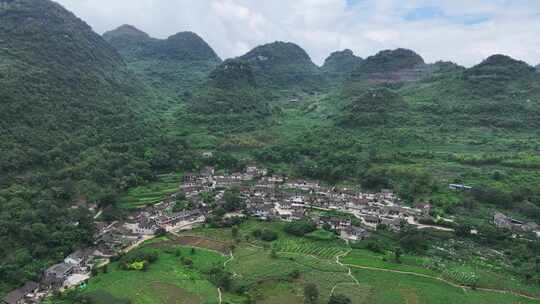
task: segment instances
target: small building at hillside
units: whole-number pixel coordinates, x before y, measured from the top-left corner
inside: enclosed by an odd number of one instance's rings
[[[354,226],[350,226],[340,231],[340,238],[346,241],[350,241],[354,242],[366,239],[368,236],[369,238],[369,233],[366,229],[359,227]]]
[[[473,189],[472,187],[461,184],[450,184],[449,187],[449,189],[453,190],[464,191],[469,191]]]
[[[40,287],[38,283],[31,281],[29,281],[22,287],[12,291],[5,296],[2,303],[9,304],[23,304],[31,302],[27,300],[34,298],[34,294],[38,292]]]

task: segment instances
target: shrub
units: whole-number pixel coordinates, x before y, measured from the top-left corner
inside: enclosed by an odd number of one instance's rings
[[[378,253],[384,253],[384,247],[380,242],[376,241],[369,241],[366,246],[366,250],[367,249],[373,252]]]
[[[351,299],[343,295],[337,295],[333,294],[330,298],[328,304],[352,304]]]
[[[154,263],[159,257],[158,253],[153,251],[149,252],[137,251],[124,256],[120,259],[119,268],[126,270],[146,270],[149,264]],[[103,271],[106,272],[106,269]]]
[[[252,235],[256,238],[265,241],[270,242],[278,239],[278,235],[274,231],[266,229],[257,229],[252,232]]]
[[[284,231],[287,233],[297,236],[303,236],[308,233],[310,233],[316,230],[316,225],[315,223],[311,221],[307,221],[303,220],[304,221],[294,221],[289,223],[284,227]]]

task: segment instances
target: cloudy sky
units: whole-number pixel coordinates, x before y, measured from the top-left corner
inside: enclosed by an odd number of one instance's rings
[[[540,0],[535,0],[56,0],[85,20],[99,34],[123,24],[131,24],[157,38],[165,38],[177,32],[189,30],[198,33],[211,45],[222,58],[237,57],[257,45],[278,40],[295,42],[305,49],[317,64],[321,64],[331,51],[350,48],[359,56],[366,57],[375,54],[378,50],[402,47],[414,49],[428,61],[449,60],[468,66],[476,64],[491,54],[504,53],[535,65],[540,63]]]

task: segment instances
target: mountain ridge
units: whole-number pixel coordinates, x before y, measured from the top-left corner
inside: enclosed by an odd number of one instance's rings
[[[144,32],[131,25],[124,25],[103,34],[105,40],[121,53],[128,65],[144,82],[157,91],[164,92],[172,101],[177,102],[205,83],[208,76],[213,69],[222,62],[220,58],[207,42],[194,32],[179,32],[164,39],[153,38]]]
[[[296,44],[289,42],[276,41],[258,46],[238,58],[249,63],[253,68],[258,84],[263,84],[280,89],[298,89],[310,91],[319,90],[325,83],[322,73],[319,68],[312,61],[306,51]]]
[[[364,59],[355,55],[352,50],[348,49],[344,49],[346,50],[332,52],[326,59],[321,69],[329,79],[330,82],[337,83],[342,83],[345,79],[349,77],[354,70],[363,63]]]

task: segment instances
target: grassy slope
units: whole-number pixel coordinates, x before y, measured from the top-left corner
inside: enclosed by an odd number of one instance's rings
[[[201,272],[209,269],[212,265],[224,263],[225,257],[211,251],[199,250],[194,255],[190,254],[188,248],[183,248],[182,255],[192,259],[194,264],[192,270],[182,265],[180,258],[162,251],[158,260],[153,264],[147,272],[119,270],[115,262],[109,266],[110,271],[106,274],[101,274],[91,280],[85,292],[91,293],[100,290],[104,290],[119,298],[130,298],[134,304],[175,303],[179,301],[187,301],[187,303],[217,303],[217,289],[202,276]]]

